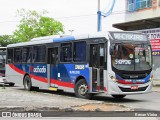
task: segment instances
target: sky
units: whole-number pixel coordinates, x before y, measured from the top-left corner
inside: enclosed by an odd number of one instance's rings
[[[11,35],[16,28],[17,30],[17,26],[19,23],[20,18],[16,17],[16,11],[23,8],[27,10],[34,10],[38,11],[47,10],[48,12],[49,13],[45,16],[51,17],[55,19],[61,21],[64,26],[65,30],[65,34],[71,34],[70,30],[75,30],[71,33],[74,34],[79,34],[92,33],[97,31],[97,12],[98,0],[0,0],[0,35],[6,35],[4,34]],[[102,31],[116,30],[118,29],[112,28],[112,24],[124,22],[124,20],[125,0],[116,0],[115,6],[114,7],[113,12],[110,16],[103,18],[102,19]],[[111,6],[112,2],[112,0],[101,0],[101,11],[106,12],[108,11]]]

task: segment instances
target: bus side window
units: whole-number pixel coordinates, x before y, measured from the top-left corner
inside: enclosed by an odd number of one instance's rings
[[[99,48],[98,44],[93,45],[95,44],[91,45],[90,48],[90,66],[93,67],[98,67],[99,65]]]
[[[27,63],[31,63],[32,61],[32,47],[29,47],[27,59]]]
[[[22,49],[20,48],[14,48],[14,63],[21,63],[22,61]]]
[[[7,63],[13,63],[13,49],[8,49],[7,52]]]
[[[58,47],[54,48],[49,48],[48,51],[48,64],[57,65],[58,63]]]
[[[60,58],[61,62],[71,62],[72,60],[72,43],[65,43],[61,45],[61,53]]]
[[[24,47],[23,50],[23,62],[27,63],[31,63],[32,61],[32,47]]]
[[[45,62],[45,58],[46,54],[45,56],[46,52],[45,46],[34,46],[33,49],[33,62]]]
[[[82,41],[83,42],[75,42],[74,45],[74,52],[73,61],[76,62],[85,62],[86,60],[86,42]]]
[[[105,53],[104,48],[104,44],[100,44],[100,63],[99,64],[102,68],[104,65],[104,51]]]

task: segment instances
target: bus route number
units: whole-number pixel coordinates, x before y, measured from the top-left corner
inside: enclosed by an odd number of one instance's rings
[[[115,62],[116,65],[131,65],[131,60],[127,60],[119,59],[120,60],[116,59]]]

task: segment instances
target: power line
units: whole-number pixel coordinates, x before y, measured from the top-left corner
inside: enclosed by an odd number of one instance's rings
[[[21,22],[19,21],[0,21],[0,23],[4,23],[11,22]]]
[[[88,14],[84,15],[80,15],[74,16],[62,17],[58,17],[54,19],[70,19],[74,18],[83,17],[95,16],[98,14]],[[123,14],[131,14],[129,13],[125,10],[121,11],[116,11],[112,12],[111,16],[112,15]],[[21,21],[0,21],[0,25],[2,23],[8,23],[19,22]]]
[[[62,17],[54,18],[57,19],[67,19],[79,17],[83,17],[94,16],[98,14],[85,14],[87,15],[82,15],[74,16]],[[112,12],[112,14],[110,15],[123,14],[128,14],[126,10],[122,10],[124,11],[118,11]]]

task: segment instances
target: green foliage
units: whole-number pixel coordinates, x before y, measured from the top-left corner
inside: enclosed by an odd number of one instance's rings
[[[15,43],[14,42],[14,40],[12,40],[12,36],[8,35],[2,35],[4,36],[0,36],[0,45],[4,47],[5,47],[9,44]]]
[[[39,26],[37,31],[38,33],[38,35],[43,36],[50,35],[54,35],[59,33],[60,31],[63,32],[63,26],[60,22],[53,19],[54,18],[45,17],[41,17],[39,21]]]
[[[33,38],[37,37],[53,35],[62,33],[64,32],[62,23],[53,19],[53,18],[42,16],[47,13],[46,11],[42,11],[41,13],[36,12],[38,11],[33,10],[29,10],[27,11],[23,9],[19,10],[17,12],[20,17],[22,17],[22,18],[19,25],[18,24],[18,28],[13,34],[13,39],[15,39],[17,43],[18,42],[23,42],[28,41]]]

